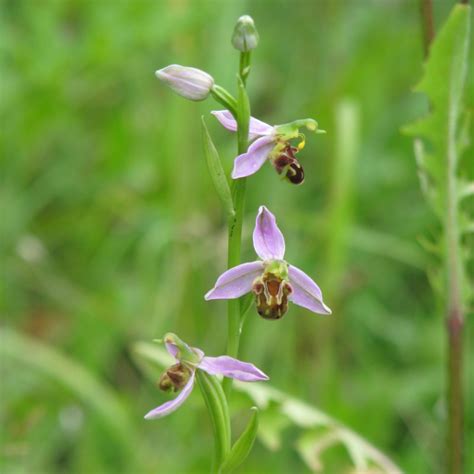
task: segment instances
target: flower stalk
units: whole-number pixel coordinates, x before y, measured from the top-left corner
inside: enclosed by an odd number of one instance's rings
[[[231,268],[239,264],[241,260],[241,249],[242,227],[246,187],[246,179],[232,180],[232,186],[231,190],[234,204],[235,215],[229,219],[228,228],[228,256],[227,260],[228,268]],[[250,66],[250,52],[240,52],[240,69],[238,77],[238,94],[236,119],[237,123],[237,150],[239,155],[246,152],[248,145],[250,114],[250,106],[245,83],[246,78],[245,73]],[[232,357],[237,357],[239,349],[241,329],[241,311],[239,299],[228,301],[228,325],[227,354]],[[232,384],[232,379],[224,379],[223,383],[224,391],[228,397]],[[247,69],[242,68],[244,62],[246,65]],[[245,60],[241,59],[245,55]]]
[[[220,86],[215,84],[210,92],[213,98],[227,109],[235,116],[237,113],[237,102],[235,99],[227,90]]]

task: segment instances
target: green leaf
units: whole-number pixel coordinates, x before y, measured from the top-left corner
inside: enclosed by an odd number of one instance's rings
[[[259,421],[259,429],[258,433],[259,439],[270,451],[275,451],[281,448],[282,440],[282,433],[292,422],[281,412],[280,408],[277,404],[273,403],[265,410],[260,412]]]
[[[378,472],[390,474],[401,474],[401,470],[383,453],[357,434],[317,408],[272,387],[268,384],[250,384],[236,381],[235,385],[236,389],[249,395],[259,408],[264,411],[277,409],[282,414],[286,416],[292,424],[304,430],[304,434],[297,446],[297,450],[310,469],[314,469],[319,465],[318,456],[326,449],[335,444],[341,444],[346,448],[354,466],[360,466],[364,463],[370,463],[379,468]],[[321,439],[326,440],[321,445]],[[278,444],[279,432],[276,439]]]
[[[461,210],[460,201],[472,192],[471,187],[461,180],[459,167],[461,153],[466,149],[469,142],[469,114],[465,113],[466,106],[463,98],[467,75],[469,58],[470,22],[470,6],[458,4],[453,8],[449,17],[433,43],[425,67],[424,76],[415,89],[426,94],[430,102],[430,111],[424,118],[406,127],[405,132],[415,137],[415,150],[423,192],[439,218],[442,230],[439,240],[442,261],[441,286],[438,290],[441,298],[462,313],[464,304],[468,301],[465,296],[466,279],[465,262],[461,247],[461,236],[465,229],[464,220]]]
[[[213,471],[219,472],[219,468],[227,457],[230,448],[231,436],[230,420],[229,415],[227,401],[221,385],[217,378],[201,370],[196,370],[196,379],[201,391],[204,400],[210,415],[214,433],[215,449],[213,463]]]
[[[309,468],[314,472],[319,472],[323,470],[324,466],[320,455],[329,448],[338,443],[339,441],[337,434],[338,433],[332,432],[309,431],[307,432],[299,438],[296,444],[296,448],[301,456],[305,461]]]
[[[222,472],[227,473],[232,471],[236,468],[246,459],[252,448],[258,431],[258,407],[252,407],[251,409],[253,413],[245,430],[234,444],[230,452],[222,466]]]
[[[427,161],[426,156],[427,156],[424,144],[421,139],[414,139],[414,153],[417,167],[417,171],[421,190],[427,200],[431,204],[433,204],[434,198],[436,191],[433,185],[431,175],[426,165]],[[429,159],[428,162],[432,162]]]
[[[235,213],[232,197],[228,181],[225,175],[219,155],[206,126],[204,118],[202,116],[202,133],[204,152],[211,177],[215,188],[223,206],[224,210],[229,218],[233,217]]]
[[[452,120],[457,121],[461,113],[462,97],[467,73],[469,37],[469,17],[470,7],[466,5],[456,5],[446,23],[432,45],[428,60],[425,65],[424,77],[416,87],[415,91],[424,92],[430,99],[432,110],[426,117],[405,128],[406,132],[412,135],[426,137],[435,145],[445,145],[453,131],[448,128],[453,125]],[[444,146],[439,147],[444,150]]]
[[[463,95],[468,65],[469,28],[469,18],[470,6],[457,4],[432,45],[429,57],[425,65],[425,70],[423,78],[414,90],[426,93],[430,101],[431,108],[430,113],[420,120],[404,128],[405,132],[415,137],[421,138],[429,144],[424,144],[423,149],[429,149],[430,153],[424,153],[422,164],[423,168],[430,176],[436,189],[437,198],[433,204],[438,213],[442,215],[446,200],[446,195],[448,191],[448,178],[449,170],[455,172],[458,162],[458,149],[465,147],[467,139],[465,131],[468,117],[464,117],[464,127],[460,123],[463,116]]]
[[[464,180],[460,180],[459,183],[458,196],[459,200],[463,200],[465,198],[469,197],[474,196],[474,180],[473,182],[469,182]]]
[[[470,145],[471,143],[471,125],[472,111],[466,110],[463,117],[461,119],[461,123],[459,127],[458,142],[458,149],[457,151],[460,156]]]

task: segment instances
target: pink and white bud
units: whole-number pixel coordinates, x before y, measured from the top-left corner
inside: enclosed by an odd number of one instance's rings
[[[168,85],[173,90],[181,96],[190,100],[197,101],[205,100],[210,93],[214,85],[214,78],[207,73],[199,69],[177,65],[170,65],[155,72],[156,77]]]

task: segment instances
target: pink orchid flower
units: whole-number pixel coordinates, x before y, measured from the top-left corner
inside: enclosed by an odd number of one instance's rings
[[[264,319],[280,319],[287,311],[289,301],[320,314],[331,314],[331,310],[323,301],[322,292],[318,286],[306,273],[294,266],[289,264],[284,260],[285,250],[285,241],[282,233],[276,223],[275,216],[264,206],[260,206],[253,235],[254,249],[261,260],[241,264],[226,271],[217,280],[215,285],[205,296],[205,300],[237,298],[249,292],[254,292],[256,299],[257,311]]]
[[[213,375],[220,375],[247,382],[261,381],[268,380],[268,376],[252,364],[238,360],[229,356],[210,357],[204,355],[203,351],[197,348],[190,347],[174,334],[168,333],[164,338],[166,348],[170,355],[176,359],[177,363],[167,369],[160,379],[159,384],[160,389],[164,391],[181,391],[175,399],[165,402],[145,415],[145,419],[154,419],[161,418],[175,411],[182,405],[192,392],[195,382],[196,371],[201,370]]]
[[[304,119],[281,125],[271,126],[251,116],[249,126],[249,139],[251,143],[246,152],[236,157],[234,161],[234,166],[231,178],[236,179],[249,176],[257,172],[263,165],[268,158],[278,174],[283,176],[293,184],[302,184],[304,180],[304,170],[294,155],[303,148],[305,143],[305,137],[299,130],[304,127],[317,133],[325,133],[318,129],[317,122],[312,119]],[[233,132],[237,132],[237,124],[231,113],[225,110],[211,112],[225,128]],[[291,145],[290,141],[297,138],[301,140],[297,147]]]

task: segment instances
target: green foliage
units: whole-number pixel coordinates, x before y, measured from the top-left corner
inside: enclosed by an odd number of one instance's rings
[[[438,248],[445,264],[444,283],[438,286],[442,294],[449,292],[448,288],[456,286],[453,291],[460,294],[452,295],[452,298],[463,298],[459,282],[465,281],[463,264],[454,262],[463,262],[464,256],[460,246],[462,234],[472,227],[473,215],[467,217],[461,207],[462,200],[471,193],[474,182],[467,184],[465,176],[461,177],[460,158],[468,145],[466,102],[464,96],[469,62],[470,24],[470,5],[457,5],[432,44],[423,77],[415,90],[425,93],[430,101],[431,110],[429,114],[417,122],[405,128],[406,132],[417,138],[415,145],[415,150],[421,186],[424,194],[441,221],[443,231],[440,244]],[[464,290],[464,300],[469,295]]]
[[[427,116],[405,129],[408,134],[428,140],[431,152],[425,152],[426,146],[418,151],[420,170],[423,174],[423,181],[427,184],[423,187],[435,210],[438,214],[443,215],[446,208],[449,174],[457,169],[459,152],[465,148],[467,136],[466,132],[462,133],[463,127],[462,118],[466,113],[463,98],[468,67],[468,55],[470,35],[470,7],[466,5],[457,5],[445,25],[439,33],[431,47],[423,78],[414,90],[427,94],[430,100],[431,111]]]

